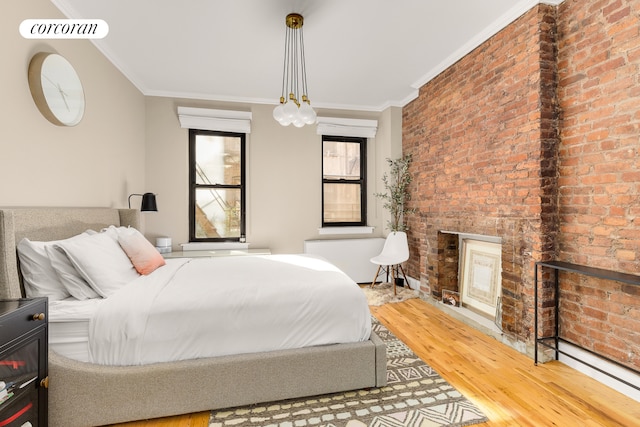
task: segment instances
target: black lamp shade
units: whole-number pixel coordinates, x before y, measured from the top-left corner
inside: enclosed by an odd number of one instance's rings
[[[155,194],[151,193],[138,194],[134,194],[129,195],[128,201],[129,207],[131,209],[131,197],[136,196],[142,196],[141,211],[144,212],[157,212],[157,207]]]
[[[143,193],[142,198],[141,211],[157,211],[157,207],[155,194],[151,193]]]

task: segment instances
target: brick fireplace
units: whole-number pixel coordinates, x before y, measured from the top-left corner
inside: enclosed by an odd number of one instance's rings
[[[440,299],[443,290],[459,291],[458,268],[458,233],[494,236],[502,241],[502,330],[518,341],[530,342],[533,331],[533,288],[532,265],[544,252],[554,253],[553,237],[557,229],[557,208],[554,197],[557,186],[558,115],[556,97],[557,75],[555,61],[555,7],[541,6],[532,10],[421,88],[420,96],[403,109],[403,151],[413,154],[416,176],[412,201],[419,211],[408,220],[411,251],[421,255],[410,260],[411,275],[419,277],[424,288],[429,287],[433,298]],[[517,45],[517,56],[513,51]]]

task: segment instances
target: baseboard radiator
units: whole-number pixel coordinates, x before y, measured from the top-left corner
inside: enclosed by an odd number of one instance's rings
[[[342,270],[357,283],[371,283],[376,272],[377,266],[369,261],[371,258],[379,254],[382,250],[385,240],[384,238],[359,238],[357,239],[326,239],[308,240],[304,241],[304,253],[322,256]]]

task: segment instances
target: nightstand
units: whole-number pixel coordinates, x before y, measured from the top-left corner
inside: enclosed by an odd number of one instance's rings
[[[254,249],[228,249],[204,250],[184,251],[180,251],[162,254],[164,258],[187,258],[218,257],[239,256],[262,255],[267,255],[271,254],[271,250],[264,248],[256,248]]]
[[[0,425],[16,425],[46,426],[48,413],[47,391],[48,383],[48,361],[47,357],[48,345],[48,313],[47,298],[35,298],[31,299],[0,300],[0,382],[3,389],[0,393]]]

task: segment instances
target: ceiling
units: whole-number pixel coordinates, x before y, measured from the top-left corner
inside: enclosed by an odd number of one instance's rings
[[[107,37],[94,41],[99,50],[145,95],[269,104],[277,105],[281,90],[286,14],[296,11],[304,16],[304,36],[309,97],[314,107],[372,111],[381,111],[390,106],[403,106],[417,96],[419,87],[538,3],[559,4],[562,0],[183,0],[50,0],[69,18],[102,19],[110,25]]]

